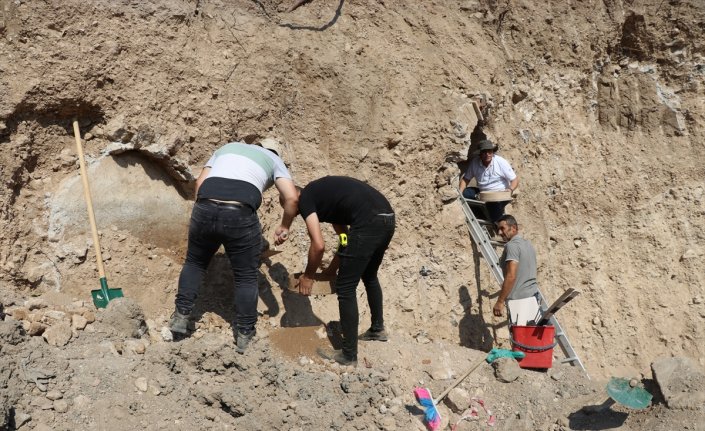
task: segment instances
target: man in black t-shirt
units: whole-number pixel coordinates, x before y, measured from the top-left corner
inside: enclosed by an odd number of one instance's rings
[[[339,269],[335,282],[339,305],[340,321],[344,340],[342,350],[330,357],[343,365],[356,365],[359,317],[356,294],[357,285],[361,279],[364,283],[371,313],[371,328],[361,335],[359,339],[383,341],[387,340],[383,317],[383,296],[377,273],[395,230],[395,218],[393,210],[386,198],[377,190],[363,182],[353,178],[340,176],[327,176],[309,183],[299,194],[299,211],[306,224],[311,241],[306,269],[299,280],[299,292],[309,296],[313,283],[313,277],[321,263],[325,247],[320,225],[323,222],[331,223],[337,234],[347,234],[347,245],[340,247],[330,266],[323,272],[332,275]]]

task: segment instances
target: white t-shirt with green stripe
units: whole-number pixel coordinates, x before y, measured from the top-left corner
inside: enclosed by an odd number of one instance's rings
[[[225,145],[217,150],[205,165],[210,169],[198,192],[198,199],[212,199],[241,202],[250,206],[255,210],[261,205],[263,191],[268,188],[279,178],[291,179],[289,172],[281,159],[274,153],[261,147],[238,142],[234,142]]]
[[[259,146],[238,142],[233,142],[225,145],[216,151],[205,165],[211,169],[206,178],[217,177],[248,182],[256,187],[262,192],[273,185],[275,179],[280,178],[291,179],[291,176],[283,161],[274,153]]]

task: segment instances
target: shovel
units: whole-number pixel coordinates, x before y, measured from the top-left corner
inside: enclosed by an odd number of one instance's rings
[[[123,297],[123,291],[117,288],[109,289],[107,284],[100,247],[98,234],[95,219],[85,163],[83,149],[80,136],[78,121],[74,120],[73,127],[80,167],[81,175],[88,214],[92,233],[93,241],[96,253],[97,263],[100,279],[100,289],[91,291],[94,304],[97,308],[105,308],[112,299]]]

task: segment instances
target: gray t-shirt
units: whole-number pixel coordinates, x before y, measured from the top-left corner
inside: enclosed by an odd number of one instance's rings
[[[500,259],[500,266],[504,271],[507,261],[517,261],[518,265],[515,284],[507,299],[511,300],[527,298],[533,296],[538,292],[537,273],[537,267],[535,250],[530,242],[519,235],[515,235],[505,246],[504,251]]]

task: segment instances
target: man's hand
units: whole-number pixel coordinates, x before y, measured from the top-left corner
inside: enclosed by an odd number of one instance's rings
[[[299,278],[298,287],[299,293],[303,295],[308,296],[311,294],[312,289],[314,280],[313,279],[308,277],[304,274],[302,274]]]
[[[274,241],[275,245],[280,245],[285,242],[288,238],[288,236],[289,230],[286,228],[280,225],[275,231],[274,236]]]
[[[493,313],[494,315],[499,317],[503,316],[505,308],[505,302],[501,301],[498,300],[494,306],[493,309]]]

